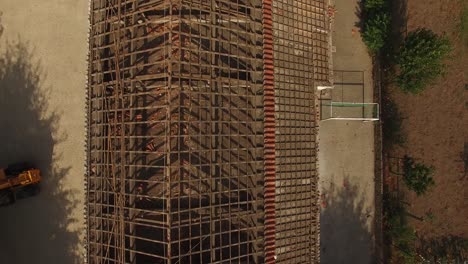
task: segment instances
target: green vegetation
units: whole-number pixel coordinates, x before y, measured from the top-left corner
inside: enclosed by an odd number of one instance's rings
[[[367,0],[363,2],[362,18],[363,16],[362,35],[363,41],[367,46],[370,52],[374,54],[379,52],[385,45],[385,43],[388,38],[390,30],[391,22],[391,17],[389,5],[387,0]]]
[[[385,43],[390,25],[390,18],[387,14],[383,13],[384,14],[378,14],[371,18],[373,19],[368,20],[364,26],[364,30],[362,36],[364,42],[367,46],[371,53],[377,53],[385,44]]]
[[[417,237],[415,231],[411,227],[407,225],[406,216],[407,215],[406,210],[399,199],[395,197],[389,197],[383,201],[385,207],[384,214],[386,221],[386,225],[387,233],[390,237],[392,244],[396,250],[397,255],[403,263],[417,263],[416,244]]]
[[[400,71],[396,78],[397,85],[404,91],[415,94],[419,93],[425,89],[425,87],[445,72],[446,65],[442,62],[451,51],[451,44],[447,37],[443,36],[439,36],[430,30],[426,29],[419,29],[409,33],[401,47],[399,52],[396,56],[397,65]]]
[[[404,204],[410,204],[403,202],[402,193],[390,193],[384,192],[383,209],[385,228],[385,234],[395,251],[394,250],[397,263],[403,263],[407,264],[420,263],[424,262],[425,255],[421,253],[418,245],[420,240],[417,236],[414,230],[408,223],[407,218],[411,217],[416,220],[434,222],[436,216],[430,211],[426,212],[425,217],[418,217],[407,210]],[[432,176],[434,169],[423,164],[415,162],[413,158],[406,156],[403,159],[403,180],[406,186],[411,190],[415,192],[418,196],[424,194],[429,188],[435,184]]]
[[[368,0],[364,1],[364,6],[365,10],[372,10],[381,8],[386,5],[386,0]]]
[[[452,236],[436,237],[429,239],[425,239],[417,236],[415,231],[407,224],[407,216],[411,215],[405,207],[400,196],[400,198],[386,194],[384,201],[384,217],[386,230],[386,234],[390,240],[392,246],[395,250],[395,255],[397,263],[411,264],[416,263],[428,263],[429,260],[434,261],[430,263],[462,263],[468,255],[468,239],[462,237]],[[430,211],[425,218],[436,218]]]
[[[424,218],[423,217],[424,221],[426,221],[431,223],[435,223],[434,222],[436,219],[435,215],[431,212],[433,211],[428,211],[427,213],[426,211]]]
[[[419,196],[425,193],[431,186],[435,185],[435,183],[432,176],[434,171],[434,167],[429,167],[421,163],[416,163],[412,157],[405,156],[403,162],[403,167],[404,173],[403,178],[404,182],[409,189],[413,191]]]

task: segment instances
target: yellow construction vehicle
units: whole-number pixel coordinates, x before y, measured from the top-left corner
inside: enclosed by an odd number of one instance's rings
[[[39,184],[41,180],[40,170],[26,163],[9,165],[7,169],[0,169],[0,206],[12,204],[18,199],[36,195],[40,192]]]

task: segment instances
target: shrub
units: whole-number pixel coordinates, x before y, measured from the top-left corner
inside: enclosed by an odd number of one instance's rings
[[[413,191],[419,196],[425,193],[431,186],[436,185],[432,177],[434,171],[434,167],[429,167],[421,163],[416,163],[411,157],[405,156],[403,162],[403,167],[404,171],[403,180],[405,184],[409,189]]]
[[[368,18],[365,22],[364,29],[362,37],[364,42],[368,48],[372,53],[376,53],[384,46],[387,39],[390,26],[390,16],[385,13],[380,13]]]
[[[386,7],[386,0],[367,0],[365,1],[364,2],[364,9],[366,10],[379,9],[384,7],[385,5]]]
[[[409,33],[401,47],[396,59],[400,72],[396,78],[396,82],[403,91],[415,94],[419,93],[424,90],[425,87],[432,82],[439,76],[445,72],[446,65],[442,61],[447,57],[451,50],[450,42],[447,37],[437,35],[430,30],[426,29],[419,29]]]
[[[413,263],[417,263],[417,257],[416,250],[415,246],[417,238],[414,229],[406,225],[400,225],[393,230],[393,244],[398,250],[397,252],[399,257],[403,260],[403,263],[408,264]]]
[[[383,48],[388,37],[390,30],[390,25],[391,21],[390,16],[390,10],[388,0],[365,0],[363,4],[362,17],[363,21],[362,26],[362,35],[363,41],[366,45],[371,53],[376,53],[382,48]]]
[[[385,214],[387,230],[391,238],[393,246],[397,249],[396,253],[398,258],[399,258],[400,262],[409,264],[410,263],[416,263],[417,258],[415,245],[416,243],[417,237],[414,229],[407,225],[406,218],[406,210],[399,199],[395,197],[388,197],[384,200],[385,208]]]

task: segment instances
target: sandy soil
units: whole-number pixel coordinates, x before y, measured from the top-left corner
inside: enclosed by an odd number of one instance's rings
[[[390,155],[400,157],[407,154],[435,167],[435,178],[436,186],[424,196],[418,197],[413,193],[406,192],[406,198],[410,205],[409,209],[415,215],[422,217],[430,211],[435,217],[433,221],[418,221],[413,219],[410,223],[416,230],[419,236],[426,238],[451,235],[468,238],[468,191],[467,187],[468,179],[465,164],[466,160],[468,139],[468,120],[467,109],[465,105],[468,100],[468,90],[464,87],[467,82],[464,72],[468,67],[466,51],[462,45],[459,26],[460,20],[461,1],[453,0],[409,0],[407,4],[407,26],[408,32],[422,26],[428,28],[439,34],[446,34],[453,43],[454,49],[452,56],[447,62],[448,66],[448,74],[440,79],[420,95],[408,95],[393,89],[392,96],[403,114],[403,131],[406,136],[406,146],[398,148]]]
[[[85,100],[88,16],[88,1],[64,1],[60,0],[40,1],[30,0],[24,1],[0,0],[1,22],[4,28],[0,41],[0,54],[9,51],[9,55],[1,55],[0,101],[0,117],[2,145],[0,149],[0,168],[12,162],[27,161],[41,169],[43,177],[42,190],[38,196],[22,200],[11,206],[0,208],[0,247],[1,263],[83,263],[82,258],[84,251],[82,242],[84,230],[83,210],[84,206]]]

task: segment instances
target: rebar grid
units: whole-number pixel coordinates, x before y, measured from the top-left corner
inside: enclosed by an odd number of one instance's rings
[[[276,205],[276,263],[319,263],[319,212],[317,204],[318,196],[318,178],[316,165],[317,153],[317,145],[316,138],[318,125],[316,117],[315,92],[315,84],[328,80],[328,30],[325,0],[283,0],[273,2],[274,65],[276,108],[276,193],[275,197]]]
[[[88,263],[263,263],[263,135],[262,46],[261,1],[152,1],[94,0],[91,7],[90,58],[88,102],[89,115],[87,196],[88,250]]]
[[[92,0],[91,15],[88,103],[87,223],[88,263],[255,263],[272,262],[293,263],[316,262],[319,258],[316,157],[316,130],[314,82],[328,81],[328,30],[324,0],[274,1],[246,0]]]

